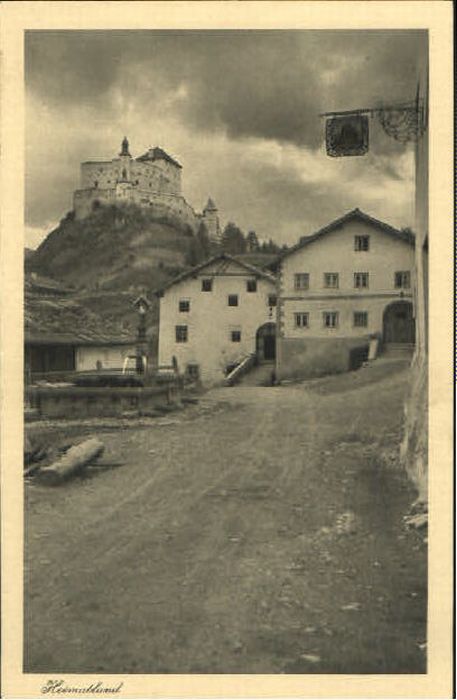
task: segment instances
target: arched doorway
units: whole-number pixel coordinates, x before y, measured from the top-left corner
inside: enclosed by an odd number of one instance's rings
[[[256,335],[256,351],[258,362],[267,361],[274,361],[276,357],[276,324],[269,322],[258,328]]]
[[[414,344],[415,340],[415,321],[413,317],[413,307],[411,302],[402,300],[391,303],[385,308],[383,316],[383,339],[384,343],[393,343]]]

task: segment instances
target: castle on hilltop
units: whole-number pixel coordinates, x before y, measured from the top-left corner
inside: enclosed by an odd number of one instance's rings
[[[151,207],[157,216],[171,215],[178,218],[196,232],[200,223],[204,223],[211,240],[219,242],[221,234],[217,208],[210,197],[202,213],[196,213],[183,196],[181,190],[181,175],[182,167],[178,162],[159,147],[151,148],[141,156],[134,158],[130,155],[128,139],[124,137],[118,157],[108,161],[88,161],[81,163],[81,188],[74,192],[74,210],[76,219],[83,219],[100,206],[120,202],[130,202],[145,207]]]

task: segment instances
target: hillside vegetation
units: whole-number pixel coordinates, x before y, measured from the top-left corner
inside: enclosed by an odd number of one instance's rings
[[[201,226],[196,234],[177,217],[158,218],[154,211],[131,204],[117,204],[96,209],[85,219],[75,221],[73,212],[69,212],[32,255],[25,258],[26,270],[62,283],[74,289],[71,299],[59,302],[44,300],[27,295],[26,304],[30,317],[27,324],[29,331],[66,332],[76,317],[80,319],[78,326],[97,326],[116,336],[135,333],[137,320],[132,304],[137,295],[144,292],[151,302],[148,318],[148,335],[155,336],[158,322],[158,299],[153,293],[186,269],[224,250],[256,266],[266,267],[277,257],[270,243],[262,247],[257,243],[255,251],[246,252],[246,244],[253,231],[245,238],[241,231],[231,223],[226,226],[221,244],[210,243],[205,227]]]
[[[117,204],[109,207],[101,207],[84,220],[75,220],[72,211],[62,220],[57,228],[50,233],[36,251],[29,263],[29,269],[74,285],[79,289],[104,290],[132,290],[143,287],[153,290],[184,269],[190,250],[196,243],[192,231],[177,218],[160,219],[149,210],[130,204]]]

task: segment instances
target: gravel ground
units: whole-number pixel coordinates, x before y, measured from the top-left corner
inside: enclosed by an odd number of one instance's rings
[[[93,426],[91,433],[105,441],[106,451],[101,464],[87,469],[85,474],[58,488],[43,487],[31,479],[26,482],[25,631],[24,668],[26,672],[83,673],[420,673],[426,672],[427,534],[405,529],[403,518],[415,496],[400,469],[396,457],[401,436],[402,404],[407,388],[407,369],[405,363],[387,363],[382,370],[366,368],[356,373],[280,387],[236,387],[211,390],[196,405],[145,425]],[[56,441],[87,435],[91,426],[65,428],[61,426],[45,428]]]

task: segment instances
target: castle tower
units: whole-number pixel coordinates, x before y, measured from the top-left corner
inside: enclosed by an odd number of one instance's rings
[[[132,159],[131,155],[129,151],[129,143],[127,137],[125,136],[121,144],[121,151],[119,154],[120,163],[119,178],[118,178],[120,182],[126,182],[130,181],[130,163]]]
[[[210,240],[217,242],[220,242],[221,237],[221,233],[217,208],[212,199],[209,197],[207,204],[203,210],[202,219],[207,229]]]
[[[121,151],[118,156],[127,156],[131,157],[131,155],[129,151],[129,143],[127,137],[125,136],[122,142],[121,147]]]

